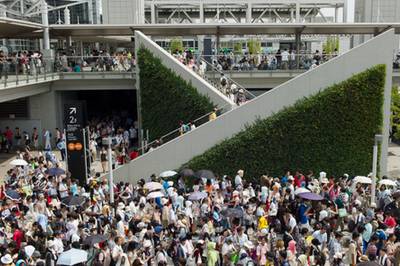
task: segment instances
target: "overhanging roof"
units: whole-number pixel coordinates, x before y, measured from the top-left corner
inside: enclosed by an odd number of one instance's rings
[[[32,35],[33,32],[39,31],[43,29],[43,25],[41,24],[26,21],[13,19],[9,18],[0,18],[0,38],[12,38],[18,36],[23,37],[27,35]]]
[[[134,30],[142,31],[144,34],[154,36],[179,36],[202,35],[238,35],[273,34],[294,34],[298,32],[305,34],[377,34],[390,28],[394,28],[396,34],[400,34],[400,23],[290,23],[252,24],[231,23],[227,24],[146,24],[142,25],[134,24],[110,24],[52,25],[50,27],[50,33],[52,37],[65,36],[132,36]]]

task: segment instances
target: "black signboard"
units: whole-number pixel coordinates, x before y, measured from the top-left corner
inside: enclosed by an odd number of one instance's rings
[[[79,180],[80,185],[86,184],[86,180],[89,172],[90,166],[90,161],[88,155],[87,147],[88,139],[88,133],[86,127],[86,107],[85,102],[77,101],[66,103],[64,107],[64,120],[66,132],[66,142],[67,154],[68,170],[71,174],[71,178]]]

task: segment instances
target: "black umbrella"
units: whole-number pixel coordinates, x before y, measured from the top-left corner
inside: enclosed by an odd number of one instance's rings
[[[5,192],[5,196],[10,199],[13,200],[17,200],[21,199],[20,193],[18,191],[14,190],[8,190]]]
[[[215,176],[213,172],[209,170],[200,170],[196,172],[195,176],[199,178],[214,179],[215,179]]]
[[[195,175],[194,171],[190,169],[186,168],[187,169],[182,169],[179,174],[180,174],[180,176],[186,177],[190,177]]]
[[[97,243],[103,242],[107,240],[107,237],[105,235],[101,235],[97,234],[98,235],[93,235],[89,236],[84,239],[83,244],[85,244],[91,246]]]
[[[66,205],[67,207],[76,206],[80,206],[84,204],[86,200],[86,198],[81,196],[70,196],[63,199],[62,200],[62,204]]]
[[[243,217],[244,211],[243,213],[243,209],[239,208],[229,208],[225,210],[222,213],[224,216],[234,218],[239,218]]]
[[[63,168],[56,167],[55,168],[51,168],[47,170],[47,174],[51,176],[59,176],[65,174],[65,170],[61,169]]]

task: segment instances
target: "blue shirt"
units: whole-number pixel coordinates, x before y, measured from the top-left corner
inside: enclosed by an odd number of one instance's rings
[[[299,206],[299,213],[300,223],[303,224],[307,224],[308,220],[308,218],[305,214],[308,209],[308,206],[303,203]]]

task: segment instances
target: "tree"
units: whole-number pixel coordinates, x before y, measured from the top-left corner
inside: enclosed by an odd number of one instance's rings
[[[339,38],[335,36],[334,37],[330,36],[329,36],[326,41],[323,45],[323,50],[328,54],[332,54],[334,51],[339,49]]]
[[[243,46],[241,41],[237,42],[234,43],[233,51],[234,49],[234,54],[239,55],[241,55],[243,52],[242,48]]]
[[[172,53],[175,53],[176,51],[181,52],[183,51],[183,44],[182,39],[178,38],[176,39],[172,39],[170,42],[170,49]]]
[[[251,54],[252,55],[257,54],[261,52],[261,41],[256,39],[250,39],[248,42],[248,48],[249,54]]]

